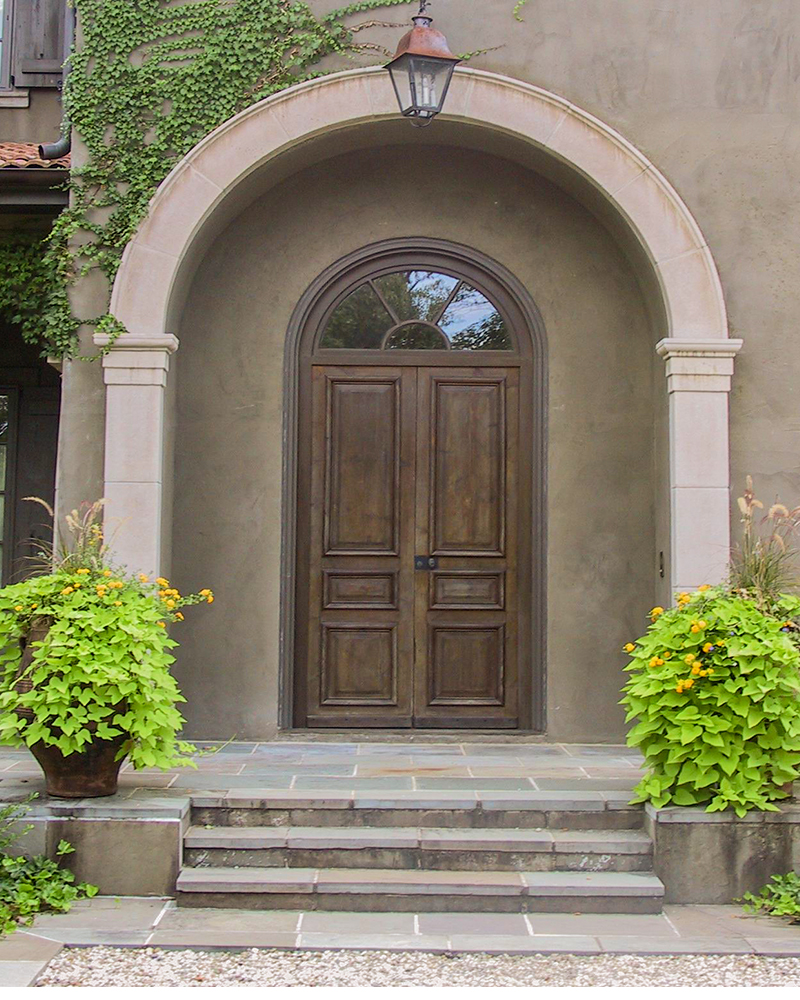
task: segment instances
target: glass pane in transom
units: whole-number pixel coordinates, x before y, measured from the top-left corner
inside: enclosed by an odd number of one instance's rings
[[[513,350],[512,340],[503,318],[493,304],[478,290],[464,283],[459,289],[451,304],[447,308],[439,323],[447,335],[454,350]]]
[[[364,284],[344,300],[336,309],[330,319],[319,346],[324,349],[380,349],[384,335],[394,322],[370,284]]]
[[[417,270],[390,274],[375,279],[375,284],[399,322],[417,319],[430,322],[436,322],[459,280],[451,276],[430,271]]]
[[[447,350],[447,339],[436,327],[421,323],[417,324],[412,323],[396,329],[388,338],[385,346],[387,350]]]

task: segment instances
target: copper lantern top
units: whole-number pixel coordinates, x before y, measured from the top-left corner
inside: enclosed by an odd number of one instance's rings
[[[447,40],[443,33],[432,27],[433,18],[425,14],[421,13],[412,18],[414,26],[400,41],[394,59],[407,55],[444,59],[459,62],[459,58],[450,51]]]

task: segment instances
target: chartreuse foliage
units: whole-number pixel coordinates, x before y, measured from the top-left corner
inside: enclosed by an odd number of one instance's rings
[[[28,810],[27,802],[0,807],[0,935],[12,932],[18,924],[30,924],[38,913],[44,911],[67,912],[75,900],[97,895],[98,887],[85,883],[76,884],[74,875],[55,861],[42,856],[29,857],[9,855],[5,850],[26,834],[31,827],[20,829],[18,824]],[[61,840],[55,852],[59,859],[75,851],[67,841]]]
[[[800,875],[791,871],[789,874],[772,876],[770,882],[757,894],[745,893],[743,899],[746,903],[745,908],[749,912],[757,912],[762,911],[774,916],[788,916],[792,918],[792,923],[800,923]]]
[[[631,657],[623,698],[628,720],[639,720],[628,735],[628,743],[641,749],[648,773],[636,789],[636,801],[651,801],[657,808],[669,804],[685,806],[706,805],[709,812],[733,807],[740,817],[750,809],[777,810],[774,802],[788,796],[783,786],[797,778],[800,761],[800,655],[797,644],[798,629],[794,621],[800,614],[800,598],[784,596],[773,615],[760,610],[753,601],[718,589],[704,588],[693,594],[680,594],[675,609],[653,608],[651,626],[641,639],[624,647]]]
[[[175,658],[169,652],[178,644],[169,637],[167,623],[184,621],[182,607],[215,600],[209,589],[184,597],[162,577],[151,583],[146,575],[130,576],[107,565],[102,533],[96,522],[103,504],[96,503],[82,517],[74,510],[67,520],[77,545],[56,559],[56,570],[1,589],[0,597],[0,741],[30,746],[40,741],[57,748],[66,756],[83,750],[91,741],[124,738],[118,757],[128,756],[135,767],[168,767],[187,761],[180,756],[195,749],[176,738],[185,720],[176,706],[184,700],[169,669]],[[27,639],[33,630],[44,637],[31,640],[32,662],[21,674],[21,639]],[[19,708],[33,711],[33,719],[20,715]]]

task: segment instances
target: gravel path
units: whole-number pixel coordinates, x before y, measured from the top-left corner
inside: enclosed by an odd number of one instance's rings
[[[326,987],[441,986],[630,986],[800,986],[800,959],[763,958],[751,955],[725,956],[616,956],[578,957],[569,955],[499,956],[476,954],[453,956],[413,953],[361,952],[285,952],[255,949],[239,953],[160,950],[156,949],[132,950],[98,947],[85,949],[67,949],[53,961],[38,982],[37,986],[126,986],[130,987],[181,986],[312,986]]]

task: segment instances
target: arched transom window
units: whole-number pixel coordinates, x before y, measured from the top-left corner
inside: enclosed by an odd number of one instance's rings
[[[512,351],[516,348],[505,320],[496,306],[486,295],[466,280],[438,271],[404,269],[368,279],[347,296],[331,313],[318,346],[323,349],[404,350]]]

